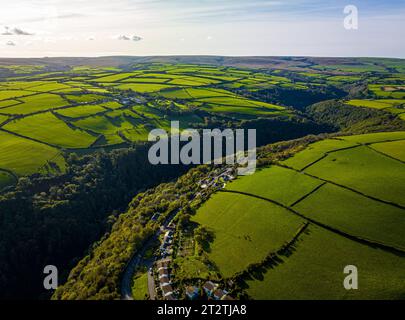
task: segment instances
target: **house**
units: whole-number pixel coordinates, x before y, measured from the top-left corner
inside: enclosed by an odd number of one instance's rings
[[[163,245],[166,245],[171,243],[171,240],[173,232],[169,230],[169,231],[166,232],[164,236],[163,243]]]
[[[194,300],[198,298],[199,296],[199,291],[198,287],[194,286],[190,286],[186,287],[186,295],[190,300]]]
[[[159,270],[159,279],[163,278],[164,277],[169,277],[168,270],[166,269],[163,269]]]
[[[224,290],[220,289],[216,289],[213,294],[214,299],[217,300],[223,300],[223,299],[227,294],[228,292]]]
[[[164,268],[168,268],[168,264],[170,261],[170,259],[166,259],[164,260],[159,260],[156,264],[156,265],[158,269],[163,267]]]
[[[162,286],[169,284],[170,284],[170,279],[166,276],[164,276],[159,279],[161,287]]]
[[[170,284],[166,285],[161,287],[163,295],[165,298],[173,294],[173,289]]]
[[[169,268],[165,265],[163,265],[159,267],[158,270],[158,271],[162,270],[166,270]]]
[[[209,281],[205,282],[205,283],[203,287],[204,290],[207,295],[207,296],[211,297],[218,286],[218,285],[210,281]]]

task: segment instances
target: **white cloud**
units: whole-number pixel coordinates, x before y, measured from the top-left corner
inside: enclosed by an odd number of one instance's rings
[[[15,27],[10,29],[9,27],[5,26],[5,31],[0,35],[9,35],[26,36],[31,36],[35,34],[26,31],[20,28]]]
[[[118,40],[129,41],[131,40],[137,42],[143,40],[143,38],[139,36],[135,35],[131,36],[123,35],[121,35],[117,37]]]
[[[131,38],[125,35],[121,35],[116,39],[120,40],[129,41],[130,39]]]

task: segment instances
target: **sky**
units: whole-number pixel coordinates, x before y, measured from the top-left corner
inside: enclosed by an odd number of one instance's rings
[[[89,56],[124,55],[142,56],[153,55],[215,55],[238,56],[332,56],[405,57],[405,0],[221,0],[12,0],[0,0],[0,57]],[[344,26],[344,8],[348,5],[354,5],[358,10],[358,29],[347,30]]]

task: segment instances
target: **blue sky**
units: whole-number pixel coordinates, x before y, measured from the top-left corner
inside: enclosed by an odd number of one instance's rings
[[[405,0],[389,1],[363,0],[227,0],[35,0],[16,0],[1,4],[0,19],[0,56],[7,57],[132,55],[206,54],[229,55],[291,55],[334,56],[372,56],[405,57]],[[356,5],[359,11],[359,30],[347,30],[343,27],[344,7],[351,4]]]

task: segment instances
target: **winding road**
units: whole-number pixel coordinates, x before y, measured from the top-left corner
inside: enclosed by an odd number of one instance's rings
[[[121,284],[121,300],[133,300],[131,284],[132,284],[132,279],[136,269],[137,269],[142,261],[147,249],[151,247],[158,238],[161,232],[161,228],[167,228],[167,227],[181,209],[179,208],[169,215],[169,216],[155,234],[146,241],[141,250],[136,253],[131,259],[127,265],[122,277]],[[148,270],[148,287],[150,299],[153,300],[155,299],[155,288],[153,276],[154,275],[150,275]],[[149,260],[145,265],[148,269],[153,266],[153,260]]]

